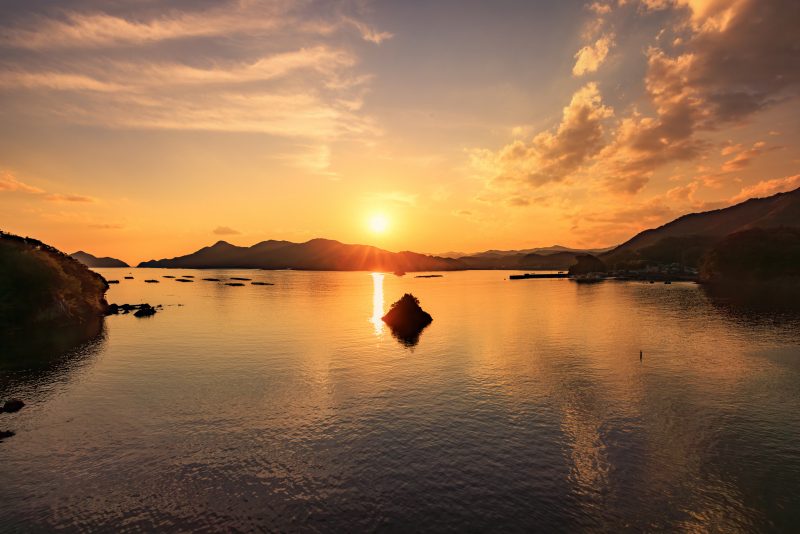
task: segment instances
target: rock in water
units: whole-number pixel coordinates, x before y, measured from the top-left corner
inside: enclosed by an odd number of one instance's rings
[[[154,315],[157,310],[148,304],[142,304],[138,310],[134,314],[135,317],[148,317]]]
[[[6,401],[4,405],[0,408],[0,412],[14,413],[22,409],[26,405],[23,401],[19,399],[11,399]]]
[[[406,293],[396,302],[392,305],[390,309],[381,319],[392,329],[392,332],[400,341],[409,346],[413,346],[417,344],[419,336],[423,329],[432,322],[432,317],[420,307],[419,300],[410,293]]]

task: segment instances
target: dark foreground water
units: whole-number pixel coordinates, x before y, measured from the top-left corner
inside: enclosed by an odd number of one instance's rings
[[[18,433],[0,444],[0,531],[99,530],[460,531],[790,531],[800,529],[800,321],[794,315],[754,314],[710,302],[697,285],[607,282],[583,286],[567,280],[507,281],[505,272],[463,272],[430,279],[349,273],[117,270],[99,270],[122,283],[110,289],[109,301],[161,304],[166,308],[151,319],[111,316],[95,339],[63,355],[43,331],[0,354],[0,398],[20,397],[29,404],[17,414],[0,414],[0,429]],[[388,304],[411,290],[435,318],[414,347],[399,342],[378,319]],[[231,287],[199,278],[244,276],[276,285]],[[14,365],[15,354],[37,353],[33,366]],[[162,275],[194,274],[195,283],[178,283]],[[160,284],[144,284],[144,278],[159,278]]]

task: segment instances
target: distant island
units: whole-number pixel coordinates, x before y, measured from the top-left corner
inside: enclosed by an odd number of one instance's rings
[[[443,271],[464,269],[463,264],[457,260],[432,256],[411,252],[390,252],[373,246],[344,244],[338,241],[326,239],[313,239],[304,243],[271,240],[258,243],[250,247],[241,247],[222,241],[188,255],[167,259],[146,261],[139,264],[140,268],[160,267],[165,268],[241,268],[348,271],[384,271],[388,272]]]
[[[33,327],[56,327],[97,322],[105,313],[108,306],[104,296],[109,286],[104,278],[73,258],[37,240],[0,232],[0,323],[0,330],[5,332]]]
[[[118,259],[110,257],[98,257],[83,251],[78,251],[69,255],[88,267],[97,268],[107,268],[126,267],[130,267],[128,264]]]
[[[346,244],[330,239],[313,239],[304,243],[295,243],[287,241],[265,241],[249,247],[241,247],[222,241],[188,255],[167,259],[144,261],[137,267],[188,268],[243,268],[354,271],[410,272],[433,271],[511,269],[554,270],[566,269],[575,262],[576,255],[587,251],[557,247],[539,250],[543,252],[509,251],[493,251],[455,258],[427,255],[408,251],[396,253],[370,246]]]

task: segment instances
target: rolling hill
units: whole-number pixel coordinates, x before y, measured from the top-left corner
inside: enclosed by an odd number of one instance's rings
[[[754,198],[726,208],[705,212],[688,214],[657,228],[643,231],[614,249],[601,255],[601,259],[612,268],[626,267],[636,263],[678,263],[696,267],[708,251],[728,235],[756,228],[771,229],[786,227],[800,227],[800,189],[763,198]]]

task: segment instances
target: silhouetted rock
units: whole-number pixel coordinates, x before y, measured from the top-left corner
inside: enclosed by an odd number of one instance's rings
[[[148,317],[156,314],[156,309],[148,304],[142,304],[139,308],[134,314],[135,317]]]
[[[22,400],[14,398],[16,399],[11,399],[5,402],[1,409],[0,407],[0,412],[13,413],[17,412],[23,408],[25,404]]]
[[[381,319],[391,328],[393,334],[406,345],[413,346],[417,344],[419,336],[423,329],[433,321],[432,317],[420,307],[418,299],[408,292],[396,302],[392,305],[390,309]]]
[[[128,314],[135,311],[134,316],[139,317],[147,317],[155,314],[158,308],[163,308],[160,304],[154,307],[147,303],[137,304],[130,304],[126,303],[121,305],[115,304],[109,305],[108,312],[109,315],[124,314]]]
[[[12,437],[16,434],[12,431],[0,431],[0,442],[1,440]]]
[[[569,268],[568,274],[573,275],[584,275],[592,273],[603,273],[607,271],[607,268],[604,262],[592,255],[588,254],[584,254],[576,256],[577,263]]]

